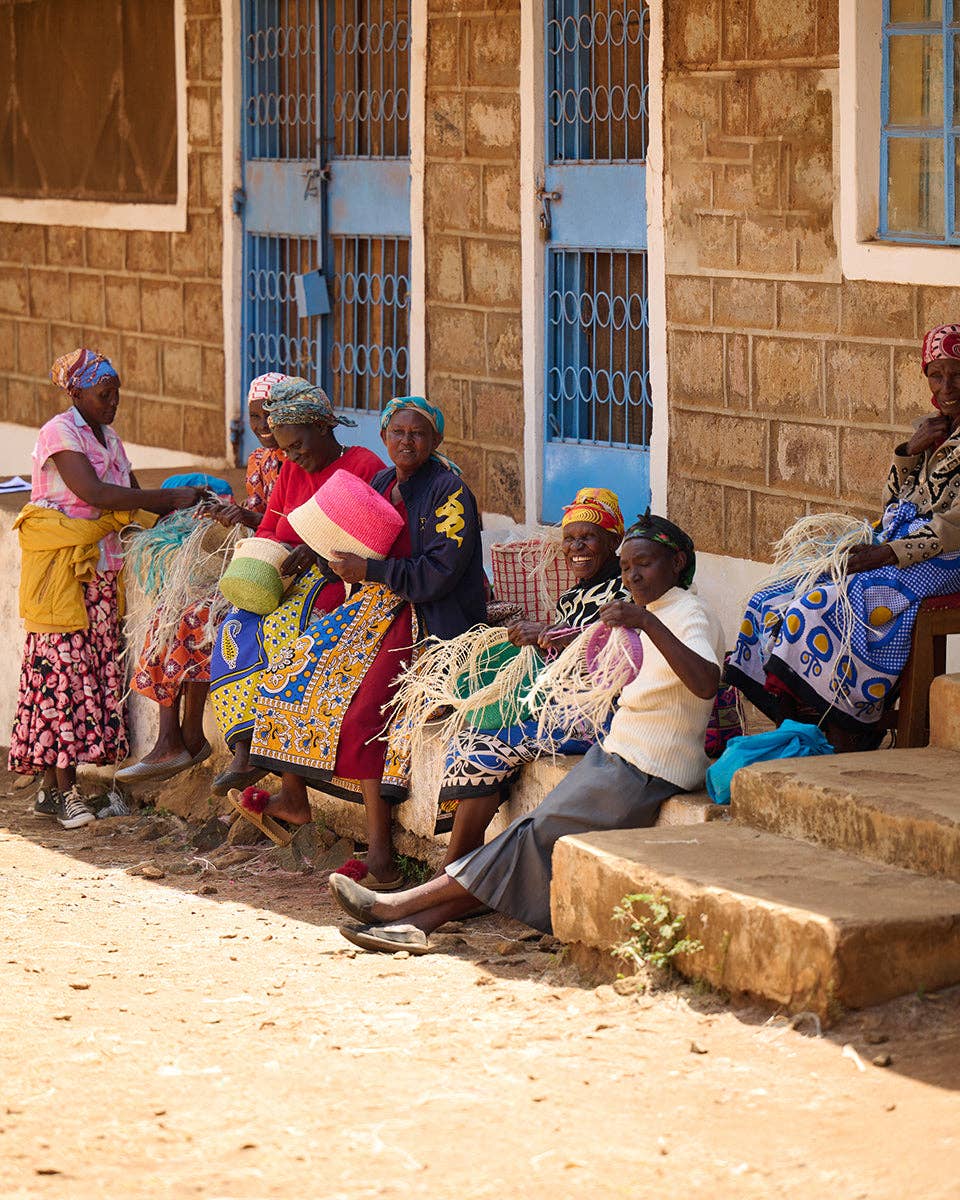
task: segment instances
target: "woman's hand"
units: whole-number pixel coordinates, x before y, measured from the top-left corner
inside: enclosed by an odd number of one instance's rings
[[[850,554],[847,563],[847,574],[858,573],[879,568],[884,566],[897,565],[896,555],[889,545],[872,545],[855,548]]]
[[[351,584],[363,582],[366,578],[367,560],[360,556],[347,552],[334,551],[329,561],[330,569],[346,583]]]
[[[514,645],[518,647],[537,644],[541,635],[547,627],[544,623],[522,620],[514,623],[507,627],[508,640]]]
[[[307,544],[301,544],[293,549],[280,566],[280,575],[285,576],[297,576],[301,575],[317,562],[317,555]]]
[[[931,447],[938,445],[949,435],[951,427],[951,421],[948,417],[941,415],[925,418],[916,429],[906,445],[906,454],[913,456],[919,455]]]
[[[626,600],[616,600],[605,605],[600,611],[598,615],[599,620],[611,628],[621,627],[643,630],[647,627],[649,616],[647,608]]]
[[[166,489],[169,497],[169,507],[167,511],[173,511],[191,507],[198,504],[207,497],[207,490],[202,487],[186,486]]]
[[[212,519],[224,527],[229,528],[242,525],[250,529],[256,529],[259,524],[259,515],[233,502],[205,505],[201,510],[200,515]]]
[[[574,629],[557,632],[548,627],[542,632],[537,642],[538,647],[544,651],[562,651],[578,637],[582,630]]]

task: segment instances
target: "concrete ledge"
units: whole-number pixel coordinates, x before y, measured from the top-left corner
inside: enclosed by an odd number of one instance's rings
[[[931,685],[929,713],[930,725],[930,745],[945,750],[960,751],[960,674],[950,674],[935,677]]]
[[[704,950],[675,959],[681,973],[733,994],[762,999],[795,1011],[813,1010],[826,1022],[838,1015],[839,1009],[869,1006],[921,987],[932,989],[960,982],[960,885],[858,860],[847,855],[745,828],[731,822],[690,829],[683,835],[672,829],[614,831],[560,839],[554,852],[551,900],[555,935],[571,945],[575,961],[598,963],[624,935],[612,918],[613,909],[628,893],[664,894],[673,912],[686,917],[685,932],[703,942]]]

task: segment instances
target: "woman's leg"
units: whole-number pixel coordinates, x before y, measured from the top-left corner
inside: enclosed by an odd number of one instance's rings
[[[250,736],[243,738],[237,738],[232,745],[233,757],[227,769],[228,771],[241,773],[249,771],[251,767],[249,758],[251,742]]]
[[[381,795],[380,778],[361,780],[366,816],[368,850],[366,864],[370,872],[382,882],[390,882],[400,877],[393,863],[392,833],[391,829],[392,817],[391,807]]]
[[[281,777],[281,788],[268,802],[264,811],[269,816],[287,821],[295,826],[310,823],[312,815],[307,794],[306,782],[302,777],[291,772],[284,772]]]
[[[76,765],[71,765],[67,767],[55,767],[56,781],[56,787],[62,793],[66,793],[73,787],[76,782]]]
[[[462,799],[457,804],[450,840],[442,866],[444,867],[482,845],[487,827],[500,806],[501,798],[499,791],[490,794]]]
[[[379,894],[377,901],[371,906],[370,917],[379,924],[403,922],[413,924],[429,933],[445,922],[454,919],[477,907],[479,901],[457,882],[444,873],[420,886],[393,894]]]
[[[209,688],[209,682],[185,682],[182,688],[183,710],[181,725],[181,733],[184,746],[191,755],[196,755],[206,743],[203,727],[204,710]]]
[[[154,764],[163,762],[183,753],[186,748],[181,730],[180,715],[181,698],[179,694],[171,704],[159,705],[158,733],[154,746],[143,758],[143,762]]]

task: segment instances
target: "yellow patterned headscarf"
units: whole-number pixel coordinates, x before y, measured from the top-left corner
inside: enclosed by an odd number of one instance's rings
[[[576,522],[594,524],[622,536],[624,532],[624,522],[621,512],[617,495],[609,489],[586,487],[578,491],[572,504],[565,507],[561,527]]]

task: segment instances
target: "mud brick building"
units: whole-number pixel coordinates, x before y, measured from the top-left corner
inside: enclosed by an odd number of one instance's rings
[[[84,342],[115,356],[126,386],[118,427],[144,465],[234,459],[231,425],[241,414],[246,381],[261,370],[280,369],[316,376],[374,445],[377,412],[389,395],[423,391],[446,410],[448,451],[462,466],[490,521],[553,522],[575,487],[598,482],[620,489],[630,514],[648,501],[690,528],[703,552],[702,587],[739,593],[795,516],[822,508],[875,514],[891,448],[926,404],[916,345],[925,327],[960,317],[954,80],[949,68],[955,4],[916,0],[882,0],[748,0],[223,0],[127,0],[98,4],[95,24],[81,0],[0,3],[0,469],[23,469],[35,429],[61,402],[45,378],[53,355]],[[42,51],[45,77],[58,80],[54,106],[32,84]]]

